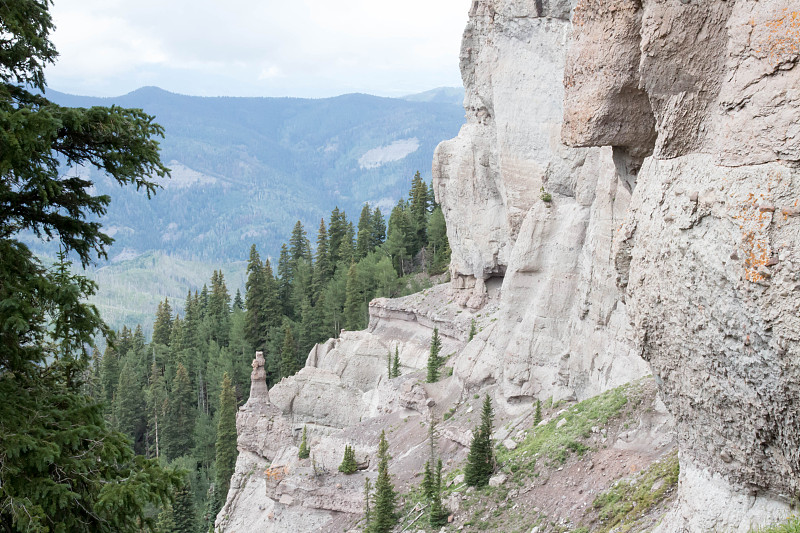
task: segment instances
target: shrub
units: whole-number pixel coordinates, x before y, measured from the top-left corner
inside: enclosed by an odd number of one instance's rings
[[[342,462],[337,469],[341,472],[348,475],[353,473],[357,471],[357,463],[355,459],[355,455],[354,448],[348,445],[346,445]]]
[[[307,430],[304,425],[303,431],[302,438],[298,454],[298,458],[303,459],[309,458],[310,454],[310,448],[307,443]]]

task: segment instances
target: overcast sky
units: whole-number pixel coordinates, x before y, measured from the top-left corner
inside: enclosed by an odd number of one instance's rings
[[[326,97],[355,91],[393,97],[443,86],[462,86],[457,62],[460,42],[471,0],[260,0],[56,0],[52,10],[56,30],[52,37],[60,56],[56,64],[46,70],[48,86],[59,91],[82,95],[117,96],[149,84],[183,94],[201,95]]]

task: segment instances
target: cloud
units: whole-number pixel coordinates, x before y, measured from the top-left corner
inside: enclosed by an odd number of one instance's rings
[[[403,2],[376,2],[372,0],[295,0],[291,2],[244,0],[137,0],[57,0],[52,9],[57,29],[52,38],[61,55],[57,64],[47,70],[49,85],[55,89],[81,94],[112,95],[125,93],[142,85],[156,85],[179,93],[207,95],[328,96],[355,91],[386,95],[399,95],[445,85],[460,85],[457,55],[471,0],[407,0]]]

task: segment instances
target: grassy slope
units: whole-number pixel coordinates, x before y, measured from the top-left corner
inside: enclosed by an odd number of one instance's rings
[[[545,416],[551,419],[537,428],[529,428],[525,437],[513,451],[498,444],[496,448],[498,470],[508,475],[508,482],[496,487],[485,487],[477,490],[452,482],[462,470],[452,470],[445,476],[450,485],[445,489],[445,499],[454,495],[461,501],[456,523],[445,527],[445,531],[494,531],[527,533],[538,525],[541,532],[548,531],[586,533],[590,531],[607,532],[616,527],[615,531],[641,531],[642,519],[658,511],[674,496],[678,473],[677,454],[673,452],[629,479],[619,481],[597,496],[576,530],[558,524],[558,517],[549,517],[543,511],[526,509],[517,494],[542,473],[554,479],[561,471],[560,466],[584,455],[591,455],[596,451],[591,444],[593,429],[619,425],[635,414],[642,401],[641,382],[636,382],[609,391],[566,408],[559,405],[547,407]],[[427,527],[426,515],[420,516],[424,509],[424,502],[420,489],[404,494],[405,504],[401,513],[403,530],[416,520],[410,530]]]

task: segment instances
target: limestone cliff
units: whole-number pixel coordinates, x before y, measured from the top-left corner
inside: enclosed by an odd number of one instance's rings
[[[616,247],[617,275],[635,328],[638,349],[658,380],[664,401],[676,419],[682,466],[681,505],[665,523],[664,531],[746,529],[753,518],[785,515],[800,486],[800,435],[796,421],[800,418],[800,287],[797,267],[800,256],[800,223],[797,210],[800,163],[800,14],[792,1],[681,2],[581,0],[573,13],[573,39],[565,72],[566,99],[564,139],[575,146],[611,145],[620,158],[636,165],[646,156],[636,177],[634,195]]]
[[[303,370],[270,389],[258,386],[259,358],[254,364],[253,396],[238,414],[240,456],[226,505],[216,523],[226,531],[338,531],[352,527],[361,511],[361,483],[374,469],[375,447],[381,428],[401,428],[393,449],[400,487],[413,485],[425,447],[424,420],[460,408],[465,417],[443,423],[440,446],[453,466],[464,458],[475,393],[489,391],[498,404],[498,419],[525,433],[535,399],[582,400],[652,372],[664,403],[675,419],[681,470],[679,493],[674,509],[661,522],[660,531],[747,531],[750,526],[787,515],[800,487],[800,397],[800,217],[797,193],[800,188],[800,18],[788,0],[535,0],[478,0],[473,2],[460,53],[467,120],[457,138],[440,144],[433,161],[434,189],[446,217],[452,250],[451,283],[403,299],[372,301],[369,328],[314,347]],[[433,326],[441,331],[454,376],[434,385],[419,383]],[[363,470],[349,478],[334,475],[345,444],[353,445]],[[402,377],[386,379],[386,355],[397,346],[401,349]],[[644,441],[667,448],[669,422],[659,419]],[[310,429],[314,461],[296,459],[301,428]],[[471,319],[477,319],[481,333],[466,343]],[[511,432],[497,430],[501,441]]]
[[[570,148],[561,142],[564,93],[562,82],[571,27],[569,2],[485,1],[473,3],[461,50],[467,121],[457,138],[440,144],[435,153],[433,167],[435,193],[444,210],[452,252],[451,274],[457,299],[469,307],[481,307],[488,286],[502,286],[499,320],[458,356],[456,373],[468,389],[495,382],[501,385],[500,399],[522,409],[536,398],[586,398],[647,373],[645,362],[636,354],[623,296],[615,282],[613,236],[625,219],[631,196],[631,184],[618,178],[611,148]]]

